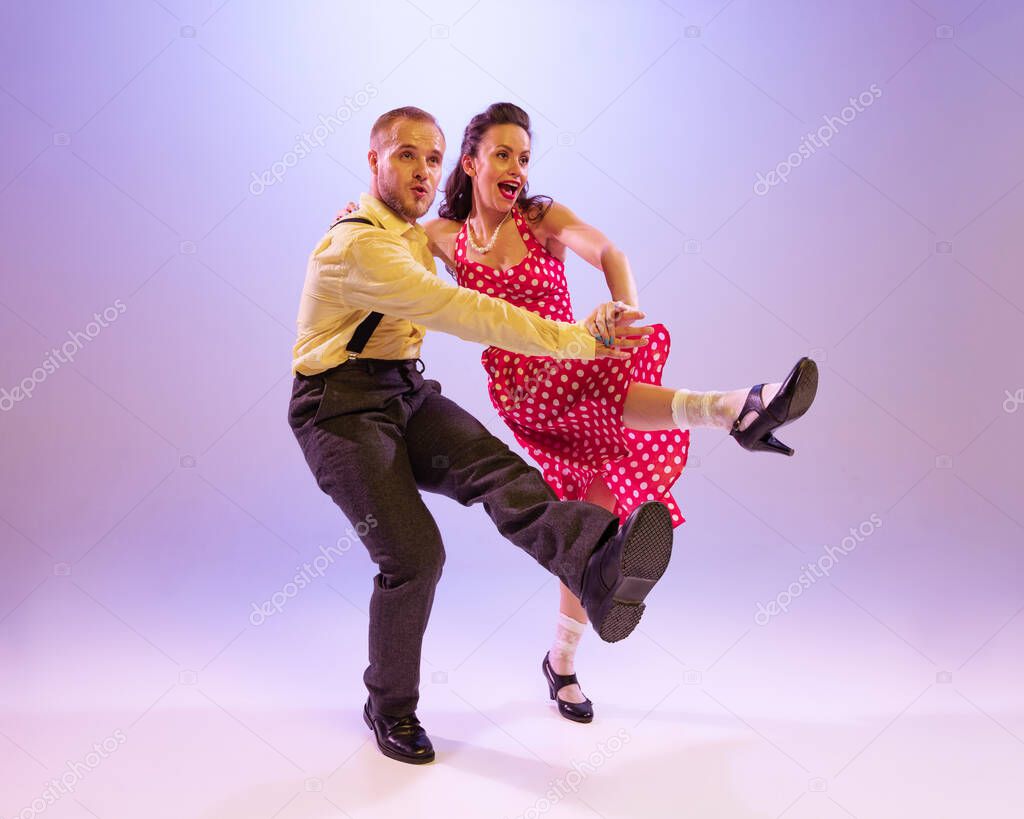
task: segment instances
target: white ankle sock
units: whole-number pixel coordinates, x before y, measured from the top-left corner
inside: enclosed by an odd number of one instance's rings
[[[728,393],[719,391],[696,392],[680,388],[673,397],[671,408],[674,422],[681,429],[704,426],[718,427],[727,429],[732,425],[732,419],[725,400]]]
[[[577,648],[581,637],[587,628],[586,624],[560,612],[557,619],[555,639],[549,652],[549,657],[553,660],[557,658],[568,664],[571,669]],[[564,668],[564,665],[559,664],[558,668]]]

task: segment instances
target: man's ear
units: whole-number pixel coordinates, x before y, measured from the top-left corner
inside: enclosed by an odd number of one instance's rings
[[[372,175],[376,175],[378,170],[378,152],[374,149],[369,149],[367,156],[368,162]]]

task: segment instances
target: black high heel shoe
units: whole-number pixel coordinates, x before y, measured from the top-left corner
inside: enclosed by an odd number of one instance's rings
[[[560,675],[555,673],[549,662],[548,654],[546,654],[542,663],[542,670],[549,686],[550,699],[555,700],[560,714],[567,719],[582,723],[590,723],[593,719],[592,701],[588,699],[581,703],[574,703],[563,700],[557,696],[557,692],[564,686],[572,684],[578,684],[578,680],[575,674],[569,675]]]
[[[773,431],[801,417],[810,407],[816,394],[818,379],[818,367],[811,358],[801,357],[782,383],[778,392],[765,408],[761,398],[763,384],[755,385],[749,392],[743,407],[732,427],[730,434],[743,448],[753,451],[768,451],[793,456],[794,450],[774,437]],[[745,430],[738,428],[741,422],[751,410],[758,415]]]

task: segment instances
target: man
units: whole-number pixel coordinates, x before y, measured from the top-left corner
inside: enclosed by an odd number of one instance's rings
[[[639,622],[645,596],[664,572],[671,552],[672,530],[669,514],[661,502],[641,506],[620,529],[616,516],[593,504],[559,501],[541,476],[463,409],[441,395],[441,384],[421,377],[420,344],[427,327],[526,354],[563,358],[626,357],[628,350],[599,346],[584,326],[555,322],[472,290],[457,287],[438,278],[425,232],[415,221],[429,210],[441,177],[444,137],[432,115],[411,106],[383,114],[373,126],[368,157],[372,180],[370,195],[362,195],[358,212],[334,225],[311,254],[299,309],[289,421],[320,488],[332,498],[354,526],[363,523],[363,541],[378,569],[369,606],[369,664],[363,676],[369,695],[363,714],[383,754],[400,761],[423,764],[435,758],[432,746],[416,715],[422,641],[445,556],[441,536],[418,491],[443,494],[465,505],[482,503],[501,533],[565,583],[581,599],[596,630],[607,642],[625,638]],[[642,338],[616,338],[617,347],[639,346],[647,329],[630,326],[643,315],[631,310],[618,326]]]

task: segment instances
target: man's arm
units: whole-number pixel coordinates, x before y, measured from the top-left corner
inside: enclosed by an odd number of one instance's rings
[[[582,325],[553,321],[499,299],[445,282],[418,262],[401,239],[374,227],[353,225],[345,237],[334,232],[313,254],[309,263],[331,273],[328,277],[339,281],[341,299],[351,307],[376,311],[471,341],[492,345],[523,354],[589,360],[597,356],[596,341]]]

